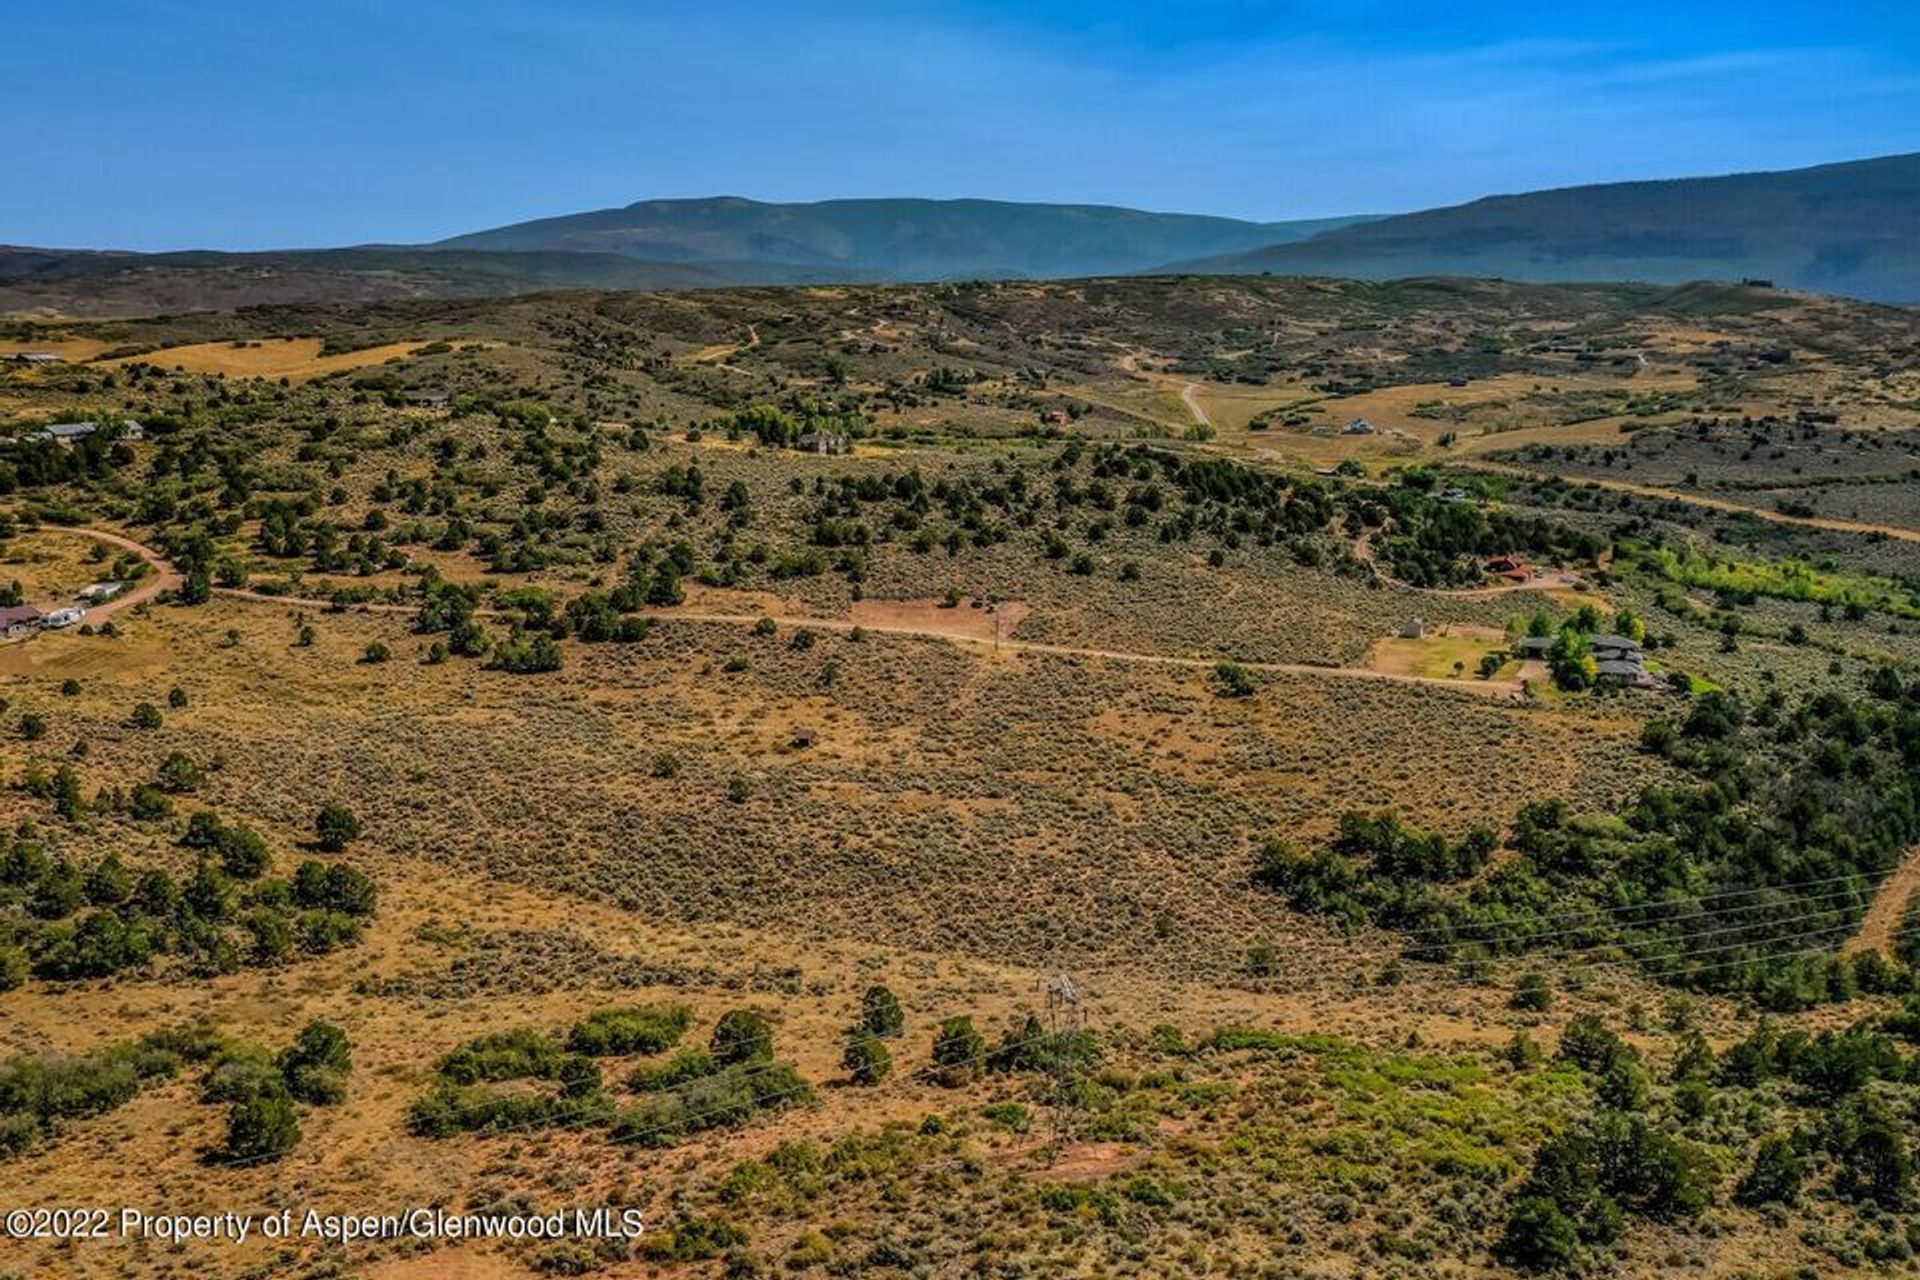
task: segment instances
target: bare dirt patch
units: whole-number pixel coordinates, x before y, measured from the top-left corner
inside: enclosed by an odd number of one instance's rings
[[[851,612],[852,622],[872,630],[939,635],[985,642],[1009,638],[1030,610],[1022,601],[1006,601],[992,606],[974,599],[949,607],[936,600],[862,600],[854,603]]]

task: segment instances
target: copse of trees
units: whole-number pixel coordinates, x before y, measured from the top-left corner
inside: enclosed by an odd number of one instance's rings
[[[344,1032],[333,1024],[318,1020],[307,1023],[291,1045],[276,1055],[254,1045],[238,1042],[227,1044],[213,1060],[202,1087],[202,1100],[229,1104],[226,1142],[215,1162],[259,1163],[275,1160],[292,1150],[300,1140],[297,1104],[331,1106],[343,1100],[351,1067],[351,1046]]]
[[[1609,546],[1606,540],[1551,520],[1467,502],[1449,502],[1431,493],[1438,481],[1431,471],[1411,469],[1394,485],[1380,492],[1373,524],[1385,526],[1386,535],[1376,546],[1396,578],[1418,587],[1445,588],[1477,585],[1484,577],[1481,565],[1490,556],[1514,553],[1565,564],[1597,564]]]
[[[1304,910],[1359,923],[1421,930],[1413,959],[1447,959],[1467,952],[1508,953],[1553,946],[1619,946],[1663,980],[1704,989],[1749,992],[1770,1008],[1787,1009],[1853,994],[1862,978],[1890,991],[1908,984],[1909,965],[1806,954],[1807,919],[1822,920],[1836,937],[1863,912],[1878,882],[1920,835],[1920,694],[1895,680],[1863,699],[1828,689],[1791,704],[1777,690],[1752,704],[1715,691],[1696,700],[1678,726],[1650,727],[1644,740],[1691,779],[1648,787],[1616,817],[1577,817],[1559,800],[1530,803],[1516,813],[1504,841],[1515,855],[1484,875],[1475,875],[1497,844],[1486,832],[1448,841],[1356,814],[1344,817],[1337,840],[1306,853],[1272,840],[1257,853],[1252,878]],[[1902,961],[1920,944],[1902,935]],[[1712,960],[1692,965],[1675,959],[1698,953]]]
[[[327,853],[340,853],[362,834],[362,824],[350,808],[338,802],[329,802],[320,809],[315,820],[316,845]]]
[[[630,1070],[623,1083],[639,1100],[623,1107],[607,1088],[597,1057],[659,1054],[678,1041],[690,1025],[691,1012],[682,1006],[607,1008],[587,1015],[560,1036],[525,1029],[493,1033],[462,1045],[439,1061],[434,1086],[409,1109],[409,1128],[422,1136],[441,1137],[506,1128],[606,1126],[613,1140],[663,1148],[705,1129],[744,1123],[757,1113],[803,1101],[809,1089],[791,1066],[773,1060],[772,1025],[755,1010],[730,1010],[717,1021],[710,1049],[685,1049],[663,1062],[643,1062]],[[496,1084],[532,1080],[554,1082],[552,1092],[501,1091]]]
[[[682,1004],[660,1008],[637,1007],[599,1011],[573,1026],[568,1039],[568,1047],[573,1053],[595,1056],[659,1053],[676,1044],[691,1024],[691,1010]]]
[[[220,1049],[221,1038],[208,1026],[197,1024],[155,1033],[78,1057],[47,1055],[20,1055],[0,1061],[0,1159],[28,1151],[56,1138],[70,1123],[116,1109],[134,1097],[141,1089],[174,1077],[184,1065],[207,1061]]]
[[[163,869],[135,871],[111,853],[86,867],[49,854],[31,825],[0,837],[0,908],[19,906],[26,919],[0,933],[0,990],[17,985],[30,974],[53,982],[100,978],[145,968],[167,955],[200,972],[231,972],[245,966],[283,963],[300,953],[322,954],[356,942],[378,899],[373,880],[353,868],[304,861],[290,880],[271,878],[272,856],[260,834],[243,824],[224,821],[211,811],[197,811],[188,821],[180,843],[201,855],[191,877],[182,882]],[[138,820],[145,817],[136,798],[127,811]]]

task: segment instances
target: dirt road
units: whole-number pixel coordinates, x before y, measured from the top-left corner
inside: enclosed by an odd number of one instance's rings
[[[680,621],[713,625],[751,627],[768,618],[782,628],[807,628],[844,633],[854,631],[945,641],[985,651],[1035,654],[1211,670],[1223,660],[1218,657],[1154,654],[1108,648],[1071,646],[1002,638],[998,640],[958,635],[948,629],[803,615],[716,612],[673,608],[641,610],[634,615],[664,622]],[[1444,688],[1486,696],[1517,700],[1525,694],[1519,683],[1416,676],[1355,667],[1246,661],[1236,663],[1247,671],[1341,679],[1370,680]],[[223,598],[317,610],[331,609],[332,601],[319,598],[281,596],[238,589],[217,588],[215,594]],[[350,605],[351,610],[385,614],[413,614],[417,606],[386,603]],[[484,616],[498,616],[496,611],[483,608],[476,611]]]
[[[1204,427],[1212,427],[1212,421],[1206,411],[1200,404],[1197,397],[1201,387],[1199,383],[1187,382],[1181,393],[1181,399],[1193,416],[1197,424]]]
[[[125,536],[108,531],[81,527],[42,525],[35,532],[71,535],[102,543],[120,550],[135,553],[156,570],[133,589],[105,603],[87,608],[83,622],[97,624],[116,614],[152,600],[164,591],[178,588],[183,582],[182,576],[159,552]]]
[[[1894,939],[1916,890],[1920,890],[1920,846],[1915,846],[1880,886],[1857,932],[1843,946],[1843,952],[1852,953],[1876,950],[1891,959]]]
[[[1222,659],[1215,657],[1144,653],[1103,647],[1060,645],[1006,638],[986,639],[957,636],[949,629],[801,615],[767,615],[673,609],[642,610],[638,615],[658,620],[750,627],[771,616],[777,626],[848,632],[852,630],[940,640],[995,652],[1019,652],[1211,671]],[[1518,682],[1423,677],[1357,667],[1247,661],[1236,664],[1248,671],[1336,679],[1367,680],[1442,688],[1515,701],[1525,695]],[[95,529],[64,528],[59,531],[85,537],[141,554],[158,572],[137,590],[88,613],[88,622],[143,602],[182,582],[181,575],[158,552],[120,534]],[[334,603],[325,598],[284,596],[237,588],[215,588],[215,595],[225,599],[327,611]],[[418,608],[410,604],[370,603],[349,606],[356,611],[392,615],[413,614]]]
[[[1428,595],[1465,600],[1486,600],[1522,592],[1568,590],[1578,589],[1580,580],[1577,575],[1558,571],[1519,582],[1510,582],[1481,587],[1449,588],[1418,587],[1390,576],[1380,566],[1372,545],[1376,530],[1367,530],[1354,540],[1350,551],[1354,559],[1368,565],[1379,579],[1399,588]]]
[[[1457,458],[1457,466],[1535,479],[1568,479],[1571,484],[1585,485],[1652,498],[1675,501],[1718,511],[1749,515],[1775,524],[1792,525],[1858,534],[1881,535],[1897,540],[1920,543],[1920,530],[1816,516],[1797,516],[1685,491],[1625,481],[1587,477],[1572,479],[1509,464]]]

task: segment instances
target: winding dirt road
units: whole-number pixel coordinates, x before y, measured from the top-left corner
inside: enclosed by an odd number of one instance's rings
[[[175,568],[157,551],[121,534],[90,528],[52,525],[41,525],[33,532],[66,534],[81,537],[138,555],[156,570],[133,589],[102,604],[86,608],[84,621],[91,624],[103,621],[118,613],[152,600],[165,591],[178,588],[184,580]]]

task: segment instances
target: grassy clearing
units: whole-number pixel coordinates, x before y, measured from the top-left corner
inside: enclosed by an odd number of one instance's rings
[[[118,367],[140,362],[165,369],[238,378],[287,379],[299,382],[407,357],[426,344],[421,342],[393,342],[340,354],[323,355],[324,340],[318,338],[271,338],[167,347],[141,355],[98,361],[100,367]]]

